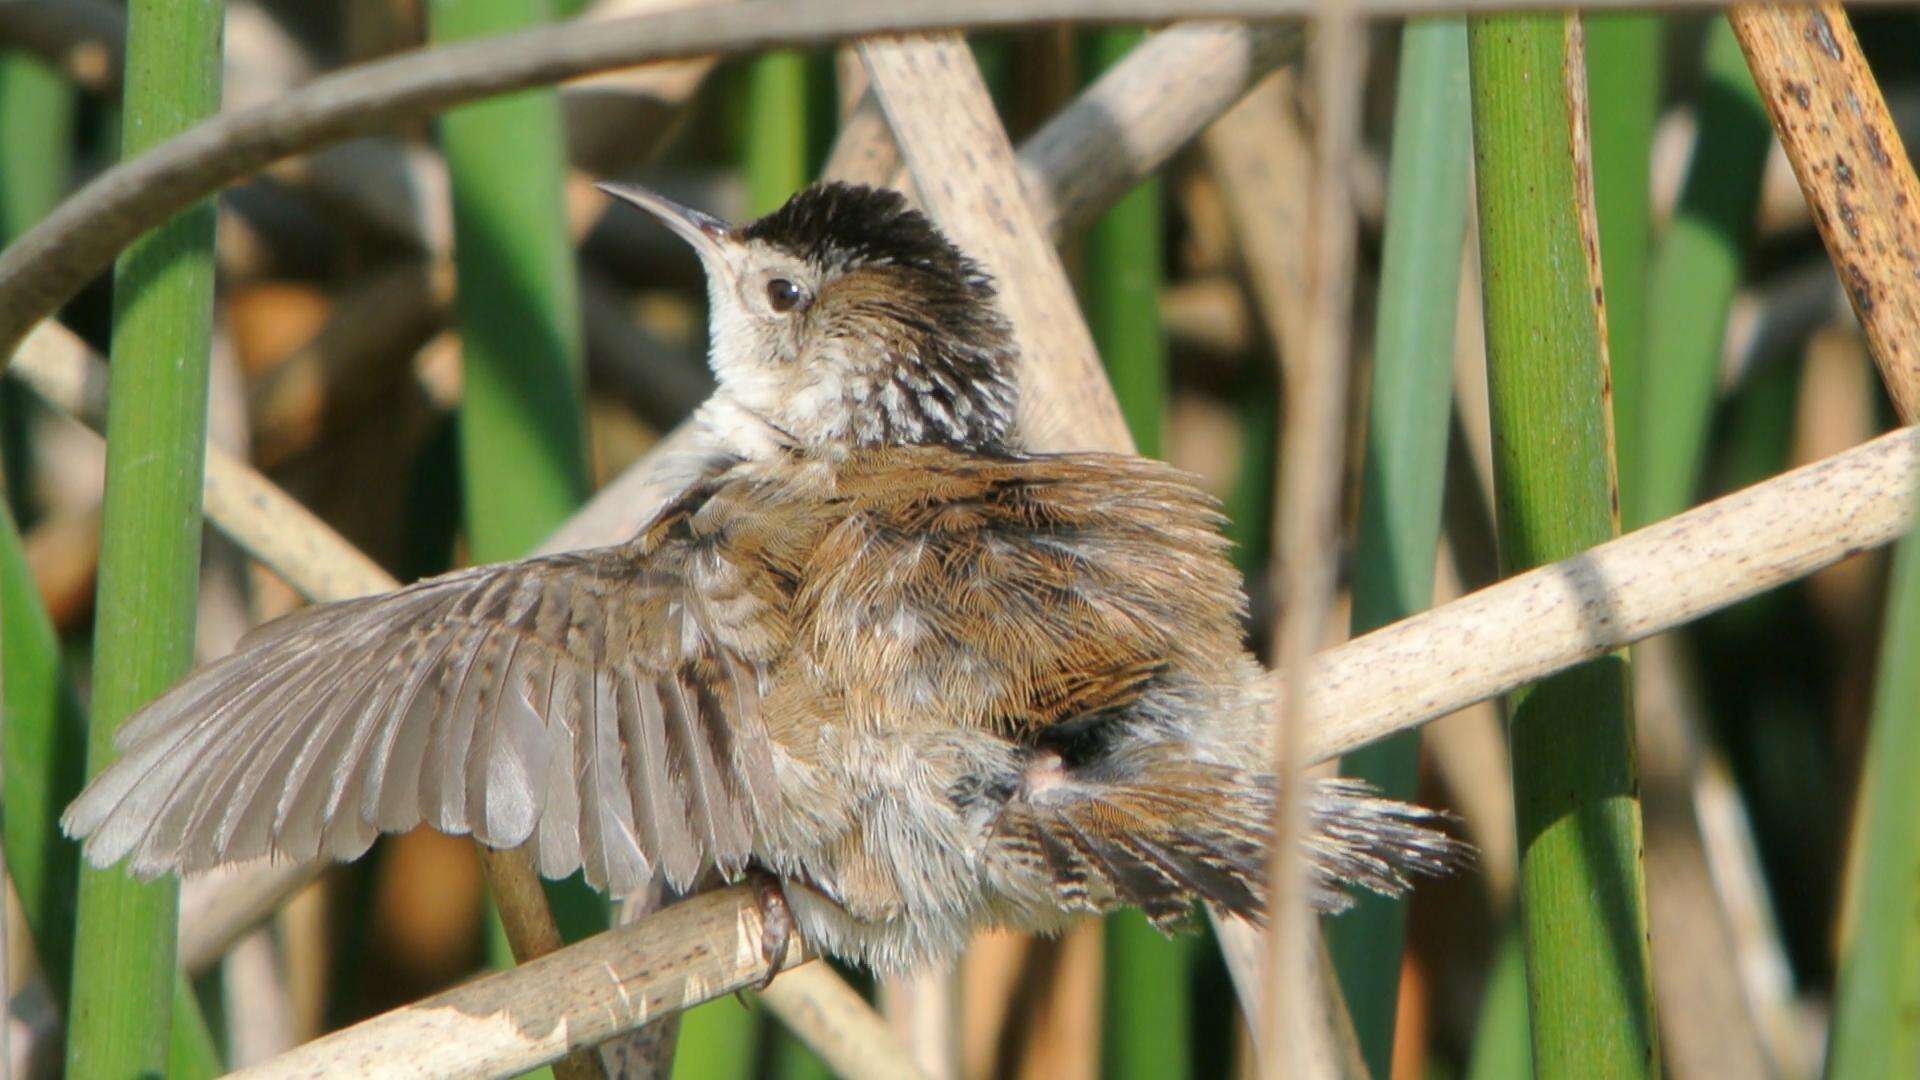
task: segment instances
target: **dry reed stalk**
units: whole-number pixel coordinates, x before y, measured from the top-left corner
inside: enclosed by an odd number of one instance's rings
[[[1784,1072],[1770,1059],[1739,966],[1739,944],[1721,896],[1694,803],[1695,778],[1699,773],[1701,749],[1694,741],[1701,719],[1691,715],[1697,696],[1685,685],[1675,639],[1663,635],[1641,643],[1634,662],[1635,703],[1644,810],[1650,948],[1661,960],[1653,969],[1655,1004],[1661,1019],[1663,1050],[1672,1075],[1679,1078],[1780,1075]]]
[[[1204,133],[1200,141],[1235,228],[1235,239],[1258,311],[1270,339],[1278,345],[1283,379],[1307,352],[1307,328],[1312,323],[1312,275],[1299,238],[1309,235],[1313,209],[1309,204],[1314,187],[1313,140],[1295,111],[1296,77],[1283,70],[1260,83]]]
[[[1327,722],[1309,734],[1308,754],[1317,761],[1529,683],[1562,669],[1621,648],[1860,553],[1887,544],[1913,525],[1908,495],[1920,478],[1920,429],[1906,428],[1765,481],[1549,565],[1513,577],[1323,653],[1312,666]]]
[[[959,970],[957,965],[882,979],[878,988],[879,1010],[893,1032],[907,1048],[911,1058],[929,1080],[958,1080],[960,1070],[961,1028]]]
[[[251,1078],[327,1076],[396,1077],[510,1075],[557,1059],[569,1051],[592,1046],[654,1018],[752,986],[765,977],[770,966],[762,956],[762,930],[750,889],[734,887],[693,896],[642,922],[611,930],[510,970],[490,975],[311,1042],[260,1066],[232,1075]],[[808,956],[796,935],[772,967],[780,971],[801,963]]]
[[[1348,1022],[1345,1040],[1335,1037],[1342,1025],[1325,1021],[1346,1011],[1330,1004],[1338,992],[1307,898],[1307,869],[1299,841],[1306,835],[1304,733],[1319,721],[1322,709],[1304,675],[1322,640],[1334,599],[1339,547],[1356,222],[1347,180],[1358,138],[1365,42],[1358,18],[1331,1],[1317,20],[1308,64],[1318,104],[1307,224],[1307,322],[1288,343],[1300,349],[1284,370],[1279,557],[1285,596],[1278,657],[1282,691],[1277,698],[1273,752],[1279,795],[1275,802],[1263,1008],[1248,1011],[1264,1034],[1263,1076],[1276,1077],[1352,1075],[1359,1051]],[[1279,240],[1284,221],[1243,222],[1243,235]],[[1261,187],[1281,181],[1267,177]]]
[[[1030,437],[1042,432],[1053,449],[1130,448],[1131,443],[1092,340],[1056,250],[1026,197],[1012,147],[965,43],[958,33],[866,40],[859,46],[875,93],[926,208],[956,245],[976,259],[998,281],[1000,298],[1022,356],[1020,424]]]
[[[804,1034],[807,1044],[836,1075],[851,1080],[909,1080],[940,1075],[921,1067],[901,1035],[879,1016],[855,990],[823,963],[812,963],[781,973],[759,993],[763,1001],[790,1030]]]
[[[862,41],[859,47],[873,94],[884,113],[899,152],[929,213],[957,245],[971,254],[993,275],[1022,357],[1021,423],[1030,440],[1050,448],[1132,449],[1132,443],[1058,252],[1033,209],[1011,144],[969,50],[959,34]],[[1063,1027],[1087,1053],[1071,1053],[1061,1039],[1049,1048],[1056,1058],[1049,1071],[1055,1075],[1091,1072],[1097,1059],[1096,1022]],[[1081,984],[1053,984],[1063,989],[1097,986],[1097,979]],[[1081,947],[1099,952],[1099,938],[1090,938]]]
[[[1909,423],[1920,417],[1920,183],[1841,4],[1824,0],[1808,9],[1738,4],[1727,14],[1831,258],[1871,346],[1871,350],[1901,417]]]
[[[1475,870],[1486,883],[1492,909],[1504,912],[1513,900],[1518,853],[1512,790],[1512,775],[1504,720],[1496,704],[1483,701],[1432,722],[1424,734],[1423,744],[1450,796],[1447,804],[1459,815],[1476,853]],[[1460,598],[1464,593],[1451,544],[1442,536],[1437,557],[1433,601],[1442,605]]]

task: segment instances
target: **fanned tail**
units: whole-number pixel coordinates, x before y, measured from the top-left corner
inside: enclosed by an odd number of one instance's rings
[[[1069,910],[1102,911],[1117,904],[1137,907],[1164,930],[1186,918],[1196,900],[1257,923],[1265,920],[1273,801],[1271,779],[1234,769],[1168,757],[1145,764],[1138,759],[1067,771],[1066,777],[1009,801],[996,826],[996,838],[1033,866],[1044,868],[1058,903]],[[1316,910],[1336,913],[1352,905],[1351,886],[1395,897],[1409,890],[1413,876],[1442,876],[1470,862],[1471,848],[1440,829],[1445,813],[1382,797],[1361,781],[1336,779],[1315,781],[1308,793],[1308,828],[1299,842],[1309,866],[1309,901]]]

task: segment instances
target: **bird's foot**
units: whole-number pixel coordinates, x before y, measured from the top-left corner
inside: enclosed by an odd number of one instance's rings
[[[796,923],[786,897],[781,879],[770,872],[756,867],[747,871],[746,882],[752,891],[762,921],[761,955],[768,965],[768,973],[757,988],[763,990],[779,972],[796,930]]]

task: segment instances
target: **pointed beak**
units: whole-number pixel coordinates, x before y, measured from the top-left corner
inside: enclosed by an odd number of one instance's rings
[[[725,221],[699,210],[681,204],[637,185],[609,182],[595,184],[603,192],[650,213],[693,247],[710,273],[731,272],[730,252],[735,245],[735,229]]]

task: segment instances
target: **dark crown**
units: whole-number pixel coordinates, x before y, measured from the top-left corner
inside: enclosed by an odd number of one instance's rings
[[[989,303],[996,294],[990,278],[976,263],[953,245],[925,215],[910,207],[902,194],[895,190],[827,181],[800,190],[778,209],[745,227],[744,238],[770,243],[823,268],[839,270],[859,265],[891,265],[922,271],[967,287]]]
[[[897,191],[830,181],[800,190],[778,209],[742,229],[743,238],[776,246],[835,276],[869,269],[886,271],[905,292],[907,301],[879,308],[901,333],[890,338],[894,367],[885,384],[875,387],[855,435],[862,441],[942,442],[980,447],[1005,443],[1011,432],[1015,393],[1013,370],[1017,352],[991,277]]]

